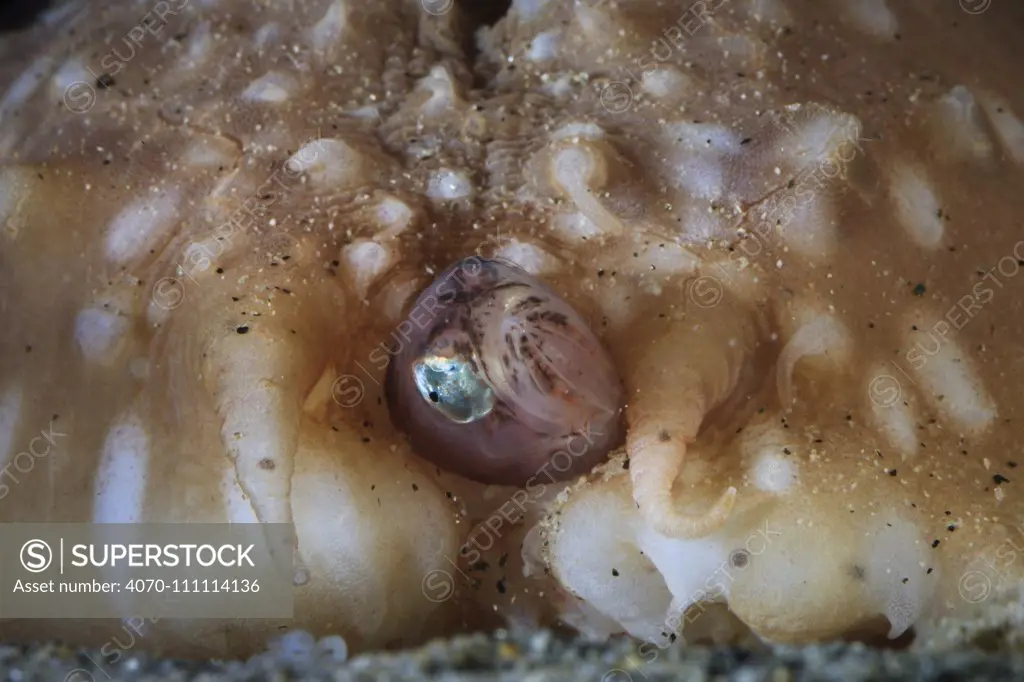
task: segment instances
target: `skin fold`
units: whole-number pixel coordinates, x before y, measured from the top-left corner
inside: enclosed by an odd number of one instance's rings
[[[147,625],[140,646],[181,655],[245,655],[286,629],[343,635],[352,651],[413,644],[443,633],[491,627],[564,626],[598,636],[628,633],[649,653],[678,640],[804,642],[843,637],[913,640],[915,647],[957,644],[988,628],[1018,625],[1020,409],[1021,165],[1024,161],[1024,102],[1017,84],[1024,10],[1009,2],[710,0],[702,2],[517,0],[496,20],[458,4],[402,0],[202,1],[107,4],[59,3],[36,26],[0,40],[0,521],[279,522],[295,524],[297,567],[306,572],[292,620],[165,620]],[[542,361],[571,379],[525,398],[509,398],[515,436],[489,452],[510,464],[498,473],[473,458],[473,444],[491,441],[423,415],[408,382],[429,328],[451,333],[458,316],[414,317],[417,301],[454,264],[473,257],[504,264],[498,284],[520,279],[565,318],[535,330],[559,350]],[[97,646],[121,629],[119,621],[0,621],[4,639],[58,638]],[[574,430],[606,401],[615,407],[600,439],[567,442],[573,469],[535,445],[552,423]],[[515,302],[489,284],[486,309],[510,316]],[[485,334],[477,356],[499,364],[501,344]],[[431,440],[440,424],[458,437]],[[532,345],[515,360],[529,370]]]

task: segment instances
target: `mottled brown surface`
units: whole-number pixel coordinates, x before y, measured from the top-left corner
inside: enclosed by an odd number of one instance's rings
[[[68,438],[0,498],[0,520],[294,521],[311,584],[296,589],[296,627],[343,634],[355,649],[417,641],[427,634],[481,622],[481,612],[518,625],[561,619],[584,629],[654,638],[681,621],[672,611],[708,600],[724,601],[754,634],[779,642],[834,637],[885,616],[895,636],[913,626],[922,642],[956,641],[961,623],[1016,621],[1020,561],[1006,551],[1020,524],[1019,347],[1020,172],[1024,156],[1024,106],[1016,80],[1024,8],[1009,2],[840,2],[725,0],[695,24],[693,6],[665,2],[517,3],[501,22],[476,34],[478,57],[465,56],[473,21],[441,3],[390,3],[191,1],[114,63],[110,52],[157,4],[69,5],[47,25],[0,43],[3,82],[13,84],[0,105],[0,315],[0,460],[9,464],[53,418]],[[561,486],[489,490],[426,465],[390,424],[369,354],[397,328],[412,297],[444,266],[469,253],[504,256],[550,283],[602,336],[628,389],[626,453],[553,504]],[[164,623],[149,641],[189,651],[250,651],[282,623]],[[722,640],[738,635],[736,621],[708,616],[689,625]],[[736,565],[735,556],[765,524],[779,535]],[[68,624],[75,636],[101,643],[109,628]],[[740,570],[720,589],[707,584],[722,561]],[[7,624],[11,633],[50,632],[47,625]],[[650,45],[675,23],[677,44]],[[939,341],[933,330],[943,316],[951,328]],[[458,589],[431,593],[444,575]]]

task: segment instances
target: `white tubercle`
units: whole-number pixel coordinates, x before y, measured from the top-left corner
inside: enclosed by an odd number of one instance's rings
[[[20,423],[23,397],[21,388],[9,387],[0,396],[0,469],[7,466],[14,454],[14,439],[16,431]]]
[[[328,6],[327,10],[320,20],[310,29],[310,42],[314,51],[323,53],[331,51],[340,41],[348,26],[348,0],[333,0]]]
[[[412,226],[414,219],[413,209],[405,202],[393,196],[386,196],[377,204],[376,215],[382,229],[375,235],[378,241],[389,239],[396,237]]]
[[[889,182],[890,194],[896,208],[897,215],[909,238],[921,248],[932,250],[941,245],[944,232],[944,225],[941,217],[941,205],[931,184],[921,168],[905,162],[898,161],[893,163],[890,173]]]
[[[927,576],[921,567],[929,565],[928,546],[923,540],[920,532],[913,522],[900,516],[898,512],[892,510],[874,516],[873,528],[866,530],[868,541],[864,571],[865,582],[863,589],[867,598],[890,623],[889,639],[893,639],[901,635],[915,623],[926,608],[939,576]]]
[[[533,62],[540,63],[549,61],[557,57],[559,45],[559,31],[555,30],[549,30],[541,33],[535,36],[531,42],[530,47],[527,53],[527,58]]]
[[[286,168],[293,173],[305,172],[309,177],[310,185],[321,191],[351,189],[371,179],[375,164],[372,159],[343,140],[327,138],[312,141],[304,145],[286,162]]]
[[[100,463],[96,471],[94,487],[93,523],[138,523],[144,521],[144,506],[148,479],[150,452],[148,436],[137,415],[127,414],[118,419],[110,429],[103,447]]]
[[[50,97],[55,101],[62,101],[66,94],[69,98],[75,94],[74,90],[67,92],[74,85],[79,88],[95,89],[95,78],[80,58],[72,57],[64,62],[51,77],[50,86]],[[68,103],[73,105],[69,99]]]
[[[937,156],[947,162],[954,163],[969,161],[983,161],[991,158],[994,150],[994,144],[986,128],[982,112],[971,91],[963,85],[957,85],[937,100],[932,107],[931,133],[932,137],[932,149]]]
[[[552,0],[513,0],[510,9],[510,13],[516,14],[520,21],[527,22],[533,20]]]
[[[24,103],[35,93],[43,79],[47,77],[54,65],[54,58],[49,56],[42,56],[33,61],[11,84],[0,100],[0,123],[5,122],[11,111]]]
[[[673,67],[661,67],[643,74],[642,79],[644,89],[649,92],[657,98],[665,100],[672,100],[681,99],[695,90],[695,83],[693,78],[687,74]]]
[[[933,409],[965,431],[975,433],[985,430],[996,417],[996,408],[979,375],[972,366],[970,358],[959,346],[952,336],[950,325],[942,318],[930,325],[919,322],[929,317],[921,314],[913,317],[918,320],[915,331],[908,323],[906,342],[908,349],[906,358],[921,385],[921,392]]]
[[[556,182],[575,204],[581,213],[585,214],[590,221],[609,234],[621,234],[625,229],[621,220],[603,204],[597,195],[606,182],[608,160],[595,144],[581,143],[563,146],[554,153],[552,174]]]
[[[440,65],[433,66],[428,75],[419,81],[417,89],[430,94],[429,98],[422,106],[422,113],[427,116],[436,116],[460,107],[462,102],[456,82],[448,68]]]
[[[241,93],[241,97],[244,101],[258,103],[278,103],[286,101],[293,97],[298,89],[298,82],[294,77],[279,71],[270,71],[254,81]]]
[[[898,22],[885,0],[840,0],[839,4],[844,11],[847,18],[855,26],[864,33],[873,37],[892,40],[898,31]]]
[[[446,168],[434,172],[430,178],[426,194],[431,198],[437,200],[456,200],[471,197],[474,192],[472,183],[464,172]]]
[[[852,343],[848,330],[836,317],[822,313],[800,327],[789,340],[779,355],[777,374],[777,389],[783,408],[790,408],[794,402],[793,385],[793,377],[797,363],[803,358],[821,356],[831,361],[832,366],[837,369],[848,359],[852,349]]]
[[[915,426],[918,422],[918,415],[913,402],[911,380],[897,367],[891,364],[875,363],[867,376],[866,392],[869,402],[873,422],[892,447],[904,457],[912,456],[917,453],[919,441]]]
[[[557,272],[561,265],[559,259],[534,244],[513,239],[496,255],[514,263],[526,271],[536,276],[548,275]]]
[[[792,17],[782,0],[747,0],[750,14],[759,21],[783,25],[791,24]]]
[[[410,277],[403,280],[389,282],[383,293],[383,299],[381,310],[384,317],[391,324],[397,324],[402,320],[402,316],[409,304],[414,301],[416,296],[425,284],[420,278]]]
[[[182,68],[191,69],[199,67],[210,55],[212,51],[212,41],[213,39],[211,25],[211,21],[202,21],[189,33],[187,49],[182,61]]]
[[[344,262],[348,265],[348,274],[359,299],[365,299],[371,286],[395,264],[398,255],[394,249],[376,242],[367,240],[361,240],[346,246],[343,251]]]
[[[740,151],[740,140],[736,133],[724,125],[683,121],[666,124],[663,128],[663,138],[666,151],[664,161],[668,178],[677,186],[685,189],[691,196],[706,199],[715,199],[721,196],[725,190],[726,158]]]
[[[811,192],[809,196],[798,197],[792,208],[771,213],[776,224],[765,226],[770,229],[774,228],[785,243],[793,252],[809,260],[820,261],[834,255],[837,249],[837,225],[838,221],[833,201],[825,191]]]
[[[798,469],[794,459],[785,455],[775,448],[766,448],[754,460],[751,473],[755,486],[764,491],[779,494],[788,491],[798,480]]]
[[[617,27],[614,19],[604,7],[574,3],[573,8],[577,23],[586,38],[599,44],[617,33]]]
[[[799,481],[799,462],[808,456],[799,448],[789,432],[780,427],[780,421],[774,420],[748,425],[744,430],[740,444],[740,451],[747,465],[750,478],[759,490],[776,494],[784,494]]]
[[[183,165],[206,169],[216,169],[225,171],[233,166],[240,153],[238,146],[233,142],[222,137],[200,136],[189,145],[181,157]]]
[[[1006,100],[992,93],[987,93],[979,96],[979,100],[1007,154],[1017,163],[1024,163],[1024,123],[1013,111]]]
[[[17,225],[19,221],[14,219],[19,209],[26,201],[30,194],[28,187],[31,177],[27,169],[15,166],[0,167],[0,237],[7,236],[16,237],[18,233]]]
[[[637,535],[637,545],[649,558],[662,575],[677,608],[683,609],[701,601],[711,602],[728,600],[728,586],[722,581],[708,581],[727,567],[731,548],[727,539],[716,535],[694,540],[669,539],[644,526],[639,529]],[[718,589],[708,589],[709,584],[713,585]]]
[[[153,193],[153,195],[135,200],[123,209],[113,221],[105,236],[105,245],[108,257],[115,265],[123,265],[145,256],[167,238],[178,216],[179,195],[176,189]]]
[[[565,124],[551,133],[549,138],[553,141],[562,140],[592,139],[597,140],[604,139],[605,133],[603,129],[595,123],[574,121],[570,123]]]
[[[74,337],[80,351],[88,362],[106,364],[114,359],[121,348],[129,327],[128,319],[120,315],[116,311],[96,308],[87,308],[79,312],[75,320]]]
[[[566,212],[555,214],[552,218],[552,226],[563,239],[576,243],[600,237],[603,233],[600,227],[596,225],[582,212]]]
[[[260,27],[254,34],[252,41],[254,47],[258,50],[264,50],[276,43],[280,40],[281,28],[280,24],[276,22],[270,22]]]

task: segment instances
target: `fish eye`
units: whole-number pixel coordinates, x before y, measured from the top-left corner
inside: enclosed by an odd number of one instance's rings
[[[448,357],[430,355],[416,361],[412,367],[416,387],[421,397],[430,405],[454,422],[463,424],[479,420],[491,412],[495,403],[494,391],[478,377],[473,363],[460,356]]]
[[[389,363],[385,384],[389,414],[394,426],[406,434],[414,453],[443,469],[485,484],[522,485],[557,455],[562,458],[553,475],[564,480],[589,470],[624,438],[621,410],[625,398],[618,375],[609,355],[582,317],[543,282],[508,262],[473,257],[458,262],[446,269],[421,293],[407,318],[419,321]],[[568,450],[572,450],[571,462],[563,468]]]

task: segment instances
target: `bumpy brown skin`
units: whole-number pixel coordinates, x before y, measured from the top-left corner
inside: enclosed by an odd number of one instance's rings
[[[757,635],[786,642],[836,636],[884,613],[896,628],[933,627],[944,617],[997,619],[1022,570],[1004,551],[1022,510],[1016,482],[1020,325],[1019,279],[991,269],[1015,263],[1024,105],[1014,79],[1024,10],[1011,3],[908,3],[849,5],[797,0],[714,0],[698,12],[660,2],[518,2],[502,22],[478,34],[479,58],[468,58],[471,23],[443,3],[302,1],[283,6],[176,0],[162,8],[64,4],[39,28],[3,40],[0,56],[7,92],[0,104],[0,312],[0,459],[8,466],[0,520],[294,521],[311,582],[296,590],[296,627],[343,634],[357,648],[405,643],[481,620],[474,607],[528,624],[554,615],[643,636],[658,629],[670,604],[700,601],[673,568],[691,564],[702,536],[728,553],[764,523],[781,533],[728,588],[703,597],[726,602]],[[486,489],[426,465],[390,427],[369,353],[390,335],[412,297],[445,265],[471,253],[509,257],[543,278],[603,336],[628,389],[630,435],[658,445],[646,471],[671,471],[694,441],[675,491],[611,470],[575,487],[548,525],[546,558],[562,589],[520,579],[519,540],[559,489],[542,478],[520,491]],[[160,623],[143,641],[182,652],[245,653],[284,623]],[[116,623],[4,623],[5,636],[58,635],[101,644]],[[44,458],[15,459],[50,422],[64,437]],[[459,554],[471,581],[457,584],[457,600],[433,590]],[[736,505],[703,525],[695,523],[730,486]],[[936,352],[923,353],[936,322],[959,308]],[[610,566],[628,542],[663,553]],[[653,355],[672,365],[664,375],[645,360]],[[709,315],[725,339],[694,322]],[[465,541],[480,526],[494,542]],[[657,528],[649,523],[678,513],[683,520]],[[970,564],[983,555],[1000,573]],[[984,275],[992,294],[975,290]]]

